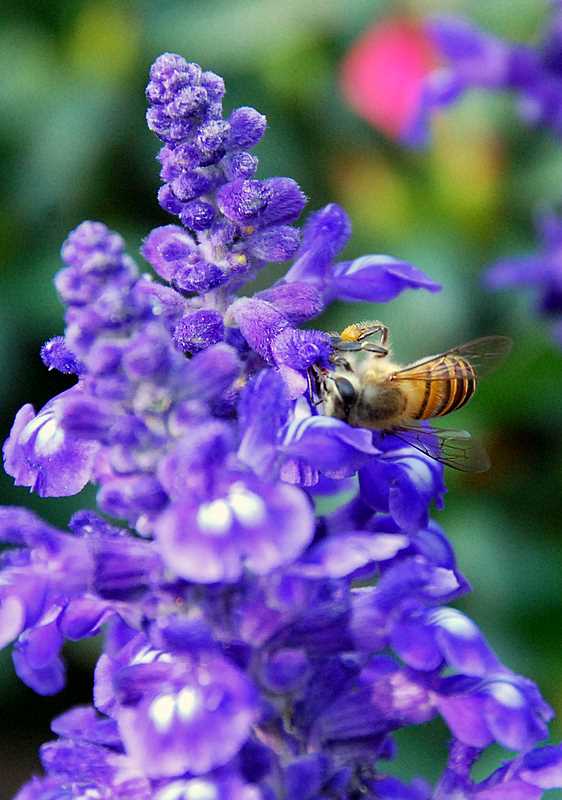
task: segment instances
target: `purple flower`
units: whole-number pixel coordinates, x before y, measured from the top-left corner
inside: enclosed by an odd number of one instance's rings
[[[31,405],[27,404],[18,412],[9,436],[4,445],[4,465],[7,473],[14,478],[16,485],[27,486],[42,496],[65,496],[78,493],[91,479],[99,446],[95,441],[68,436],[61,423],[67,402],[80,391],[79,387],[68,390],[54,398],[36,415]]]
[[[437,462],[429,457],[392,437],[379,436],[376,443],[385,452],[381,458],[369,462],[360,472],[361,497],[373,508],[379,511],[389,512],[399,525],[406,530],[415,530],[427,526],[430,503],[435,502],[437,508],[442,507],[445,488],[443,481],[443,467]]]
[[[45,776],[31,780],[18,794],[19,800],[90,797],[124,800],[326,800],[353,797],[428,800],[433,789],[419,778],[408,785],[386,774],[385,762],[394,757],[393,731],[424,723],[441,713],[456,739],[434,797],[498,798],[503,789],[526,800],[562,783],[559,748],[534,749],[552,714],[532,682],[507,670],[472,620],[447,604],[469,589],[446,536],[429,517],[432,503],[440,507],[445,489],[441,465],[400,440],[353,427],[324,413],[316,398],[314,376],[333,369],[333,338],[324,331],[298,327],[319,315],[333,298],[384,303],[408,288],[440,288],[413,266],[385,255],[337,262],[352,229],[345,211],[333,203],[309,216],[301,232],[295,225],[306,203],[303,193],[291,178],[257,178],[258,159],[248,152],[266,132],[265,116],[245,106],[223,117],[223,79],[176,55],[164,54],[152,66],[147,90],[149,127],[162,139],[160,204],[180,221],[149,232],[141,250],[156,276],[140,275],[121,238],[100,223],[84,222],[66,239],[56,285],[66,309],[64,336],[52,338],[41,350],[46,367],[78,376],[78,382],[35,414],[29,405],[20,410],[4,449],[5,469],[20,484],[48,497],[76,494],[89,482],[97,488],[97,511],[80,510],[69,521],[69,533],[56,530],[24,509],[0,509],[0,539],[8,544],[0,562],[0,641],[14,646],[14,664],[20,678],[42,695],[58,691],[64,683],[63,642],[98,635],[103,643],[94,678],[93,708],[76,708],[52,722],[56,739],[40,749]],[[474,784],[469,768],[492,741],[520,752],[511,764]],[[294,259],[285,279],[251,297],[235,293],[268,262]],[[314,508],[320,494],[347,499],[327,515]]]
[[[428,127],[432,114],[454,103],[470,89],[482,89],[496,91],[509,91],[515,94],[522,118],[532,125],[549,128],[557,136],[562,135],[562,66],[560,60],[560,8],[553,7],[551,19],[537,48],[506,42],[480,30],[467,21],[451,17],[436,18],[427,24],[428,33],[444,60],[444,65],[427,77],[421,95],[417,114],[402,135],[405,141],[414,145],[424,144],[428,136]]]
[[[313,516],[307,499],[300,489],[282,484],[270,485],[242,473],[225,474],[215,484],[214,491],[194,502],[187,499],[170,505],[156,521],[155,531],[164,559],[178,574],[187,579],[207,583],[222,581],[231,582],[239,579],[245,567],[258,574],[265,574],[284,564],[291,562],[302,552],[311,539],[313,531]]]
[[[200,775],[226,763],[236,754],[250,733],[250,727],[257,715],[257,708],[251,685],[241,672],[222,658],[214,656],[203,657],[194,663],[192,659],[177,657],[171,662],[162,655],[150,664],[137,663],[122,668],[112,677],[119,700],[119,706],[114,712],[123,740],[131,759],[148,777],[180,776],[187,772]]]
[[[536,297],[539,312],[554,321],[553,332],[557,341],[562,345],[562,337],[560,329],[562,318],[562,225],[560,219],[552,213],[543,213],[538,220],[538,231],[541,241],[541,249],[533,255],[500,260],[488,268],[484,278],[486,285],[493,290],[522,287],[531,289]]]

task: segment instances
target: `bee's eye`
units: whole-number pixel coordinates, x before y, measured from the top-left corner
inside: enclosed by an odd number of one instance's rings
[[[357,394],[353,384],[348,379],[341,377],[335,379],[336,387],[343,403],[346,408],[350,408],[357,398]]]

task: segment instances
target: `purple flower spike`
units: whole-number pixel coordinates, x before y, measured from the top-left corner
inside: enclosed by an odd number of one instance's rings
[[[554,321],[553,334],[556,341],[562,342],[562,338],[557,333],[561,326],[562,314],[562,244],[560,219],[552,213],[544,213],[537,219],[537,227],[541,242],[540,250],[532,255],[500,260],[489,267],[484,276],[484,285],[493,290],[516,288],[528,288],[535,294],[540,313]]]
[[[427,26],[427,33],[446,63],[428,75],[420,97],[418,112],[402,136],[405,141],[415,146],[426,143],[431,116],[456,101],[470,89],[482,89],[490,91],[510,91],[516,95],[521,115],[530,124],[550,128],[557,137],[562,133],[559,109],[562,96],[562,84],[559,55],[560,40],[559,29],[560,9],[553,7],[551,20],[536,48],[505,41],[480,30],[465,20],[452,17],[444,17],[430,20]]]
[[[52,722],[56,739],[40,748],[44,775],[20,789],[17,800],[348,800],[355,798],[386,800],[536,800],[544,789],[562,786],[562,754],[558,746],[535,749],[552,715],[534,683],[505,668],[471,619],[446,604],[469,590],[446,535],[428,516],[433,503],[440,507],[445,490],[442,465],[396,437],[352,426],[327,414],[317,384],[330,380],[338,354],[328,332],[298,327],[321,313],[333,298],[384,303],[408,288],[439,289],[424,273],[387,255],[336,262],[352,232],[346,211],[334,203],[310,215],[301,230],[294,224],[306,203],[302,191],[291,178],[258,176],[258,159],[249,151],[265,134],[266,118],[249,106],[223,112],[223,79],[169,52],[153,64],[147,89],[149,127],[161,139],[159,204],[180,221],[149,232],[141,252],[156,274],[139,274],[120,237],[101,223],[85,222],[67,237],[55,285],[65,306],[65,331],[42,347],[44,365],[80,377],[77,385],[51,400],[37,415],[29,404],[19,412],[4,448],[5,467],[18,483],[46,496],[76,494],[89,482],[96,488],[96,508],[75,512],[64,534],[23,509],[1,508],[0,645],[13,645],[14,670],[40,695],[60,691],[65,681],[64,642],[97,636],[102,649],[94,674],[94,708],[75,708]],[[385,764],[395,756],[394,731],[423,724],[441,713],[455,738],[435,789],[418,778],[407,784],[387,774]],[[545,309],[556,310],[560,294],[556,276],[562,229],[554,218],[543,219],[545,258],[537,271]],[[475,73],[482,59],[493,62],[501,47],[448,32],[450,58],[468,58]],[[514,758],[477,783],[471,776],[484,747],[494,742],[516,751]],[[238,290],[268,264],[296,258],[285,278],[253,295]],[[522,52],[510,65],[514,82],[528,76]],[[556,36],[549,42],[549,65],[556,65]],[[453,79],[448,92],[463,90]]]

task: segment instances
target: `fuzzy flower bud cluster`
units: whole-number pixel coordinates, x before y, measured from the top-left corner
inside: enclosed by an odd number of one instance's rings
[[[148,800],[393,800],[539,798],[545,789],[562,785],[562,748],[540,746],[553,713],[533,683],[502,664],[472,620],[448,604],[469,589],[445,534],[430,517],[431,504],[443,504],[443,467],[416,449],[323,415],[310,393],[309,368],[330,369],[331,339],[324,331],[298,327],[321,313],[332,300],[387,302],[406,289],[440,288],[414,266],[380,254],[338,261],[352,231],[345,211],[333,204],[311,214],[301,228],[293,226],[305,203],[300,187],[289,178],[256,179],[257,159],[248,152],[265,132],[265,117],[247,107],[222,117],[223,80],[176,55],[164,54],[150,72],[148,125],[163,140],[161,205],[180,221],[151,231],[141,250],[159,278],[140,273],[119,236],[98,222],[83,222],[65,241],[56,286],[65,309],[65,332],[43,345],[45,366],[75,377],[75,383],[37,413],[29,404],[20,409],[4,449],[4,465],[16,482],[45,497],[76,495],[88,484],[96,485],[98,510],[76,512],[62,532],[22,508],[0,508],[0,539],[7,543],[0,566],[0,641],[13,646],[14,667],[21,680],[41,695],[54,694],[65,685],[62,643],[104,634],[95,672],[91,706],[72,709],[52,722],[54,738],[40,749],[45,775],[31,779],[18,793],[17,800],[91,799]],[[451,751],[435,790],[420,778],[406,784],[388,774],[386,763],[396,755],[392,732],[429,721],[440,715],[451,731]],[[253,296],[238,297],[235,291],[268,262],[292,260],[284,279]],[[470,768],[493,742],[515,752],[514,758],[481,782],[473,781]],[[316,512],[317,496],[353,489],[347,501],[329,515]]]

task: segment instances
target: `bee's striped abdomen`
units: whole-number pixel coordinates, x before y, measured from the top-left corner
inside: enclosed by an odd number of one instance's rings
[[[424,389],[419,408],[413,416],[417,419],[427,419],[437,416],[443,416],[461,407],[467,403],[475,392],[477,380],[476,372],[467,359],[454,355],[448,355],[427,365],[427,378],[424,382]],[[442,379],[431,377],[436,374],[449,376]]]

